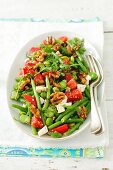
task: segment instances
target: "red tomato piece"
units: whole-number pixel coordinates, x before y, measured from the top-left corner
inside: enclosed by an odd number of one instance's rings
[[[44,81],[44,79],[43,75],[39,73],[40,74],[37,74],[34,78],[34,82],[37,83],[39,81]]]
[[[69,59],[65,58],[64,60],[63,58],[64,64],[69,65],[70,63]]]
[[[26,67],[25,66],[22,70],[22,75],[25,75],[29,73],[29,69]]]
[[[71,91],[68,91],[65,93],[68,99],[68,100],[66,101],[71,102],[78,100],[81,100],[82,98],[82,93],[79,89],[75,89]]]
[[[29,74],[35,74],[35,70],[31,69],[29,69]]]
[[[29,67],[25,67],[20,70],[20,74],[18,75],[25,76],[27,74],[35,74],[35,70],[31,69],[27,68]]]
[[[69,128],[67,124],[63,124],[65,125],[62,125],[52,129],[52,130],[49,131],[52,132],[58,132],[63,134],[64,133],[67,131],[68,131]]]
[[[21,96],[23,96],[25,100],[26,100],[35,106],[37,106],[36,98],[32,96],[24,94]]]
[[[42,119],[39,117],[37,117],[33,116],[31,120],[31,125],[36,128],[40,128],[39,129],[43,127],[44,125]]]
[[[40,47],[33,47],[30,49],[30,53],[32,53],[36,51],[38,51],[42,48]]]
[[[42,75],[44,77],[48,76],[50,73],[51,72],[43,72]]]
[[[63,36],[58,39],[62,40],[65,44],[67,42],[68,38],[69,37]]]
[[[72,80],[68,81],[67,86],[68,86],[72,89],[76,89],[77,85],[76,81],[74,79],[70,79]]]
[[[37,61],[28,59],[29,60],[26,60],[25,66],[28,67],[33,67],[37,64],[39,63]]]
[[[71,74],[70,73],[66,73],[65,75],[65,79],[67,82],[71,80],[73,78]]]

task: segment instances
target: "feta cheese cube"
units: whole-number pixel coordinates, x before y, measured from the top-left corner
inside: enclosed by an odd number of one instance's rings
[[[86,78],[86,83],[84,84],[89,85],[89,81],[91,80],[91,76],[87,75]]]
[[[65,111],[65,108],[60,104],[56,105],[56,106],[58,113],[61,113]]]
[[[48,131],[48,129],[46,125],[42,128],[42,129],[38,131],[38,136],[41,136],[47,133]]]
[[[64,103],[63,106],[71,106],[72,104],[72,102],[67,102],[69,103]]]
[[[81,90],[83,93],[86,87],[86,85],[81,84],[77,84],[77,88]]]
[[[48,89],[46,87],[42,86],[36,86],[36,90],[39,94],[41,91],[46,91]]]
[[[45,103],[45,100],[44,99],[40,97],[40,100],[41,104]]]
[[[65,94],[65,97],[60,104],[68,103],[67,102],[67,96]]]

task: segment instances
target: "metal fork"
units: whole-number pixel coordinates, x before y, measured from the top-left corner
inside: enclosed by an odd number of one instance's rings
[[[91,62],[94,67],[92,67],[92,71],[97,73],[98,76],[99,74],[99,81],[94,88],[94,97],[97,109],[98,114],[101,122],[101,126],[100,130],[95,133],[97,135],[99,135],[103,133],[105,129],[104,124],[101,113],[98,103],[97,92],[97,87],[102,83],[103,79],[103,72],[100,62],[95,58],[91,55],[89,57]]]
[[[90,66],[90,70],[93,72],[96,72],[98,77],[95,81],[92,82],[90,86],[91,98],[91,132],[94,134],[99,134],[103,132],[104,131],[102,118],[101,115],[98,105],[97,98],[97,86],[102,82],[103,76],[102,78],[103,73],[103,71],[101,75],[100,68],[102,72],[101,66],[99,62],[95,59],[94,58],[92,55],[88,55],[87,57],[87,61]]]

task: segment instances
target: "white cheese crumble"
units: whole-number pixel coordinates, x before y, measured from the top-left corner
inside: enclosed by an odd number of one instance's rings
[[[81,90],[81,92],[84,92],[86,87],[86,85],[81,84],[77,84],[77,88]]]
[[[43,91],[46,91],[47,89],[47,87],[41,86],[36,86],[36,91],[39,93]]]
[[[47,133],[48,131],[48,129],[46,125],[42,128],[42,129],[38,131],[38,136],[41,136]]]
[[[40,99],[41,104],[45,103],[45,101],[41,96]]]
[[[91,80],[91,76],[87,75],[86,78],[86,83],[84,84],[89,85],[89,81]]]
[[[61,113],[65,111],[65,108],[60,104],[56,105],[56,106],[58,113]]]

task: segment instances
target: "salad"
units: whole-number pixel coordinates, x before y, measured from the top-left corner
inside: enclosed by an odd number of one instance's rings
[[[90,72],[89,66],[85,60],[85,53],[84,40],[82,40],[77,37],[70,39],[68,37],[64,36],[57,38],[57,39],[49,35],[41,44],[31,48],[27,53],[24,65],[20,70],[15,82],[12,92],[11,96],[11,100],[18,101],[11,106],[17,109],[19,117],[18,121],[31,127],[31,130],[34,136],[35,135],[41,136],[46,134],[55,138],[59,138],[64,137],[70,135],[78,129],[83,124],[89,113],[91,109],[90,92],[90,82],[97,78],[96,72]]]

